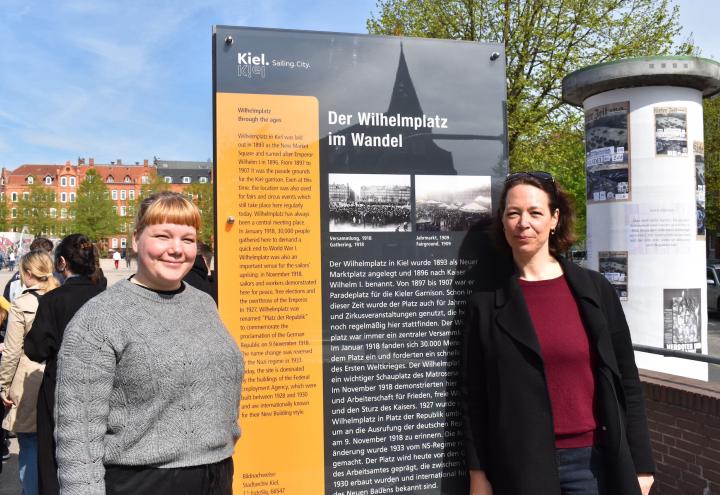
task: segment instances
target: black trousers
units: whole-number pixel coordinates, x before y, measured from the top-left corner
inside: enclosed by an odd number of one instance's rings
[[[110,465],[106,466],[105,483],[107,495],[232,495],[233,463],[231,457],[217,463],[181,468],[163,469],[159,468]]]

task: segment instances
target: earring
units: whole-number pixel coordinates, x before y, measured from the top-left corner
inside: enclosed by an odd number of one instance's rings
[[[550,235],[553,236],[555,235],[555,229],[551,229],[550,231]]]

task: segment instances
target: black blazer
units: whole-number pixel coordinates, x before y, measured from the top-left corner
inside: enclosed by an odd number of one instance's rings
[[[472,295],[467,304],[464,352],[463,385],[466,455],[469,469],[484,470],[496,495],[560,495],[555,453],[553,420],[540,348],[516,275],[509,269],[505,276],[498,277]],[[629,331],[620,302],[613,287],[602,275],[559,258],[565,276],[576,301],[596,355],[596,394],[598,419],[602,433],[609,481],[608,493],[615,495],[641,495],[636,473],[653,473],[654,469],[640,381],[634,358]]]

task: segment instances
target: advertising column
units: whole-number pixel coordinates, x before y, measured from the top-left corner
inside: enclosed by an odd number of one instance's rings
[[[590,67],[567,76],[563,82],[564,100],[584,107],[587,181],[587,242],[588,266],[604,274],[616,289],[624,308],[635,343],[665,349],[707,354],[705,251],[705,196],[702,98],[720,90],[720,65],[712,61],[690,57],[649,57],[614,62]],[[636,357],[638,367],[707,380],[707,364],[639,352]]]
[[[216,226],[220,313],[245,354],[247,370],[241,408],[242,434],[235,457],[235,494],[446,494],[466,492],[458,382],[463,306],[474,285],[469,272],[488,260],[482,256],[489,243],[485,232],[507,169],[504,56],[500,45],[432,40],[226,27],[214,28],[214,53]]]

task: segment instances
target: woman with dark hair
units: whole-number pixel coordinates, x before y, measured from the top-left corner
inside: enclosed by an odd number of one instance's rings
[[[58,476],[63,495],[103,494],[202,495],[231,495],[233,474],[232,452],[240,433],[238,421],[243,365],[242,354],[224,325],[210,296],[182,282],[196,258],[197,232],[200,226],[200,212],[190,201],[176,192],[155,193],[141,202],[133,236],[133,249],[137,254],[137,273],[127,280],[121,280],[83,307],[68,326],[58,358],[56,420]]]
[[[547,172],[510,173],[505,182],[496,219],[497,240],[506,262],[489,283],[470,296],[466,311],[463,383],[466,453],[473,495],[641,495],[649,494],[654,470],[641,387],[627,324],[616,292],[604,276],[566,261],[561,255],[573,242],[573,213],[569,197]]]
[[[55,269],[63,275],[65,281],[63,285],[43,297],[38,307],[37,314],[30,331],[25,338],[25,354],[34,361],[41,362],[45,361],[46,365],[37,404],[38,464],[40,495],[52,495],[60,493],[57,478],[57,464],[55,459],[54,416],[57,356],[66,326],[81,306],[101,292],[105,286],[94,283],[91,279],[96,270],[95,248],[88,238],[81,234],[70,234],[60,242],[55,251]]]

